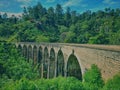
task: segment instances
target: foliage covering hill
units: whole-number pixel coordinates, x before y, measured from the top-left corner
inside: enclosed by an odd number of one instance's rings
[[[105,10],[99,10],[95,12],[92,12],[89,10],[81,14],[76,12],[77,11],[71,11],[69,7],[68,7],[66,11],[63,11],[61,5],[57,4],[55,8],[51,7],[47,9],[42,6],[41,3],[38,3],[38,4],[32,7],[24,8],[23,12],[23,16],[18,18],[13,15],[13,16],[8,18],[6,13],[2,15],[0,15],[0,40],[3,41],[15,41],[15,42],[19,41],[24,42],[24,41],[33,42],[58,42],[77,43],[81,43],[100,44],[120,44],[120,9],[115,9],[105,8]]]

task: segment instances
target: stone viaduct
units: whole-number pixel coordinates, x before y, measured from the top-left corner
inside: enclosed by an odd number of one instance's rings
[[[102,76],[104,79],[105,80],[112,77],[116,74],[120,72],[120,46],[118,45],[95,45],[81,44],[77,44],[59,43],[41,43],[23,42],[19,42],[17,43],[16,44],[17,48],[21,51],[24,57],[27,58],[28,62],[32,62],[33,65],[39,65],[39,68],[40,76],[46,78],[51,78],[59,76],[59,75],[64,76],[74,76],[79,79],[81,80],[83,75],[87,69],[91,67],[92,64],[96,64],[100,69],[102,74]]]

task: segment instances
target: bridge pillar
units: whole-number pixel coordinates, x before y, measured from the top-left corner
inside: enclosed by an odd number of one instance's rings
[[[36,55],[36,63],[38,66],[38,56],[39,48],[37,46]]]
[[[29,46],[27,44],[27,52],[26,56],[27,54],[26,58],[29,63]]]
[[[54,77],[57,77],[57,55],[55,53],[55,68],[54,71],[55,69]]]
[[[68,56],[66,55],[64,55],[64,77],[67,77],[67,62]]]
[[[50,59],[49,57],[47,61],[49,62],[47,62],[48,66],[47,71],[47,77],[49,80],[50,76]]]
[[[27,46],[27,58],[26,56],[28,63],[29,61],[29,49],[28,51],[29,48]]]
[[[42,61],[41,68],[41,78],[43,78],[43,63]]]
[[[21,45],[22,49],[22,50],[21,53],[22,51],[22,55],[24,58],[24,54],[23,45]]]
[[[41,78],[43,78],[43,74],[44,68],[43,70],[44,66],[43,64],[44,56],[44,51],[42,49],[42,55],[41,66]]]
[[[31,61],[32,60],[31,62],[32,66],[34,62],[33,59],[34,61],[33,55],[34,49],[33,51],[33,47],[32,45],[31,57]]]

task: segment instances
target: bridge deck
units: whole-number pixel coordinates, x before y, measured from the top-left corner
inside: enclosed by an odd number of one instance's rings
[[[104,45],[90,44],[80,44],[66,43],[46,43],[40,42],[42,43],[32,42],[19,42],[17,43],[26,44],[39,45],[39,44],[46,45],[59,46],[66,46],[79,47],[91,48],[96,49],[106,50],[113,51],[120,52],[120,45]]]

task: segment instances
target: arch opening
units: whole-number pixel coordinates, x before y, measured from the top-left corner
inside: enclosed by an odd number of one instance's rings
[[[77,57],[73,54],[71,54],[68,59],[67,68],[67,76],[71,76],[75,77],[80,80],[82,80],[82,74],[81,70]]]
[[[33,64],[36,65],[37,63],[38,56],[37,53],[37,47],[35,45],[33,48]]]
[[[38,52],[38,64],[41,64],[41,61],[43,57],[42,56],[42,49],[43,48],[39,47]]]
[[[64,58],[63,53],[60,49],[58,52],[57,59],[57,76],[64,76]]]
[[[33,57],[31,56],[33,56],[32,53],[32,48],[30,44],[28,47],[28,61],[31,62],[32,62]]]
[[[52,78],[55,76],[55,52],[53,48],[52,47],[50,51],[50,55],[49,68],[49,77]]]
[[[23,47],[23,57],[27,58],[27,46],[25,44]]]
[[[46,78],[47,78],[48,70],[48,65],[49,57],[48,48],[46,46],[44,50],[44,54],[43,67],[43,77]]]

